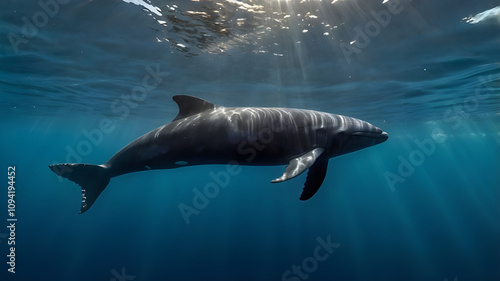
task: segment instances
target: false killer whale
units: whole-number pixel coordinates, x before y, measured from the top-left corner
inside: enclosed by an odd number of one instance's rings
[[[123,148],[102,165],[80,164],[58,164],[49,166],[53,172],[78,184],[82,189],[81,213],[88,210],[108,184],[111,178],[128,173],[156,169],[169,169],[194,165],[235,163],[241,165],[288,165],[283,175],[271,181],[273,183],[281,182],[294,178],[309,168],[307,177],[300,200],[306,200],[312,197],[322,184],[326,173],[329,158],[345,154],[381,143],[388,139],[387,133],[365,121],[349,117],[310,110],[287,108],[229,107],[220,106],[196,97],[181,95],[172,97],[179,107],[179,112],[173,121],[140,137]]]

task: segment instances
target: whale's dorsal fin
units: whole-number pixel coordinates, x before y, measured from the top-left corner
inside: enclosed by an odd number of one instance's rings
[[[195,97],[186,95],[177,95],[172,98],[177,104],[179,108],[179,112],[173,121],[187,117],[193,115],[206,111],[213,110],[219,107],[219,106],[207,101],[200,98]]]

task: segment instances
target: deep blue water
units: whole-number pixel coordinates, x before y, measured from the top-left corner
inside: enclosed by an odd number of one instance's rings
[[[382,281],[403,280],[500,280],[500,51],[500,5],[498,1],[333,1],[149,1],[62,1],[57,2],[3,1],[0,5],[0,108],[1,123],[0,168],[4,170],[0,195],[0,280],[378,280]],[[306,108],[360,118],[380,127],[391,136],[385,143],[330,160],[328,174],[319,192],[307,202],[299,200],[306,174],[277,185],[269,182],[283,173],[285,167],[239,167],[216,196],[187,221],[178,208],[182,204],[193,206],[194,192],[215,181],[211,175],[228,172],[223,164],[133,173],[114,178],[89,212],[79,215],[81,195],[79,186],[50,172],[48,165],[68,162],[103,164],[117,151],[141,135],[171,121],[177,115],[177,106],[170,98],[178,93],[197,96],[225,106],[257,106]],[[8,273],[7,168],[16,166],[16,274]],[[93,141],[87,135],[99,131],[103,137]],[[113,123],[105,133],[101,125],[104,119]]]

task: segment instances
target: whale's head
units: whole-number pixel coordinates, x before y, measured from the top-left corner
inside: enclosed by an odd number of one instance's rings
[[[346,154],[384,142],[388,139],[388,134],[381,129],[367,122],[357,119],[348,117],[344,117],[346,122],[340,126],[336,132],[336,143],[335,143],[337,154],[338,155]]]

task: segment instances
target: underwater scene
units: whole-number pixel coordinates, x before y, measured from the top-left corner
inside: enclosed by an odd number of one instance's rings
[[[2,187],[0,197],[0,280],[33,281],[248,280],[403,281],[500,281],[500,1],[496,0],[325,0],[120,0],[100,1],[55,0],[21,1],[8,0],[0,2],[0,163]]]

